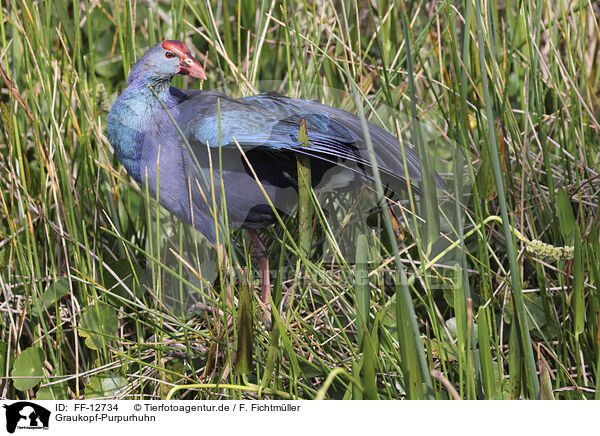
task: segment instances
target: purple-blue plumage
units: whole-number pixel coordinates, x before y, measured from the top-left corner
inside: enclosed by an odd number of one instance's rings
[[[203,69],[180,41],[165,41],[154,46],[134,65],[127,81],[128,86],[116,101],[107,117],[107,135],[119,160],[135,180],[142,184],[147,180],[151,195],[156,195],[157,175],[160,203],[179,218],[194,225],[211,243],[215,242],[214,219],[212,215],[212,185],[218,209],[221,196],[220,190],[219,153],[222,158],[222,175],[229,223],[232,227],[261,228],[273,222],[274,218],[261,190],[236,145],[235,140],[244,151],[274,205],[283,212],[288,212],[296,204],[296,154],[310,155],[314,188],[319,189],[347,190],[360,186],[370,178],[370,165],[360,119],[345,111],[307,100],[294,99],[271,93],[236,99],[212,91],[184,90],[169,86],[172,79],[177,73],[205,79]],[[369,130],[384,183],[396,191],[406,186],[404,165],[399,141],[386,130],[369,123]],[[411,182],[420,181],[420,159],[412,149],[405,147],[406,163]],[[196,167],[181,137],[148,86],[154,88],[187,139],[201,168]],[[306,121],[310,146],[306,149],[298,144],[297,137],[301,118]],[[221,146],[219,150],[219,112]]]

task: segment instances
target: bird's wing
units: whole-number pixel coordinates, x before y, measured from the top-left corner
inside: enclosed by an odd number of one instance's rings
[[[361,119],[356,115],[335,107],[322,104],[312,100],[290,98],[275,92],[270,92],[245,98],[245,100],[255,100],[263,107],[274,112],[291,114],[302,117],[303,114],[313,114],[328,120],[331,127],[337,126],[336,131],[340,131],[339,125],[344,130],[349,132],[359,153],[367,159],[368,153]],[[386,129],[367,121],[367,125],[380,171],[402,181],[406,187],[405,170],[405,165],[411,182],[417,182],[421,180],[421,172],[419,156],[413,148],[404,141],[402,146],[396,137]],[[445,184],[439,174],[435,173],[436,184],[441,188],[445,188]]]
[[[235,147],[235,141],[245,150],[259,148],[266,153],[290,153],[303,154],[330,164],[346,168],[363,177],[371,178],[371,167],[360,119],[356,116],[345,111],[311,101],[289,98],[271,93],[236,99],[232,99],[223,95],[209,92],[196,94],[185,102],[192,107],[181,112],[194,114],[185,123],[185,135],[197,143],[214,147]],[[367,123],[377,159],[380,173],[386,178],[406,186],[405,170],[400,144],[395,136],[372,123]],[[411,182],[421,181],[419,156],[409,147],[405,147],[406,164]],[[310,147],[303,147],[298,141],[298,131],[302,118],[306,123]]]

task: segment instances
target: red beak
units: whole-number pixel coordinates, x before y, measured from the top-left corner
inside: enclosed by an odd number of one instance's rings
[[[191,57],[186,57],[181,60],[180,65],[179,74],[188,75],[194,78],[205,80],[207,79],[205,72],[201,64],[194,58],[190,56]]]
[[[162,43],[162,47],[175,53],[180,56],[181,60],[179,66],[180,68],[177,74],[184,75],[188,75],[194,78],[205,80],[207,79],[205,72],[202,66],[191,54],[187,48],[181,41],[173,40],[169,40]]]

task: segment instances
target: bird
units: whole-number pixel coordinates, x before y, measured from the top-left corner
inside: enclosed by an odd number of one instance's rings
[[[266,249],[257,231],[277,221],[275,211],[291,213],[297,203],[297,156],[305,156],[310,160],[312,186],[317,191],[350,191],[372,181],[372,168],[361,118],[349,112],[311,100],[293,98],[274,92],[270,92],[235,98],[211,90],[181,89],[170,85],[174,76],[187,76],[206,81],[205,69],[180,40],[165,40],[154,45],[133,65],[127,79],[126,87],[116,100],[106,118],[107,136],[117,158],[132,178],[147,189],[153,199],[157,194],[161,205],[181,220],[191,225],[216,247],[219,243],[219,227],[215,219],[215,210],[226,210],[228,225],[232,228],[244,228],[249,232],[258,255],[261,281],[261,302],[267,305],[270,285]],[[382,181],[394,191],[406,189],[409,182],[418,193],[415,183],[421,180],[420,157],[411,147],[404,147],[403,155],[399,141],[393,134],[370,122],[366,122]],[[300,123],[305,123],[309,142],[307,148],[298,141]],[[436,173],[438,184],[443,183]]]

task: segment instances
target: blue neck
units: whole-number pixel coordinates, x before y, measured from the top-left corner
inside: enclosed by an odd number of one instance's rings
[[[161,81],[133,80],[116,101],[107,117],[107,134],[109,141],[114,147],[116,156],[134,179],[141,183],[142,175],[140,171],[140,159],[144,142],[151,138],[145,138],[145,133],[152,124],[155,118],[164,114],[164,110],[152,92],[147,86],[149,82],[169,110],[176,105],[176,99],[169,93],[169,82]]]

